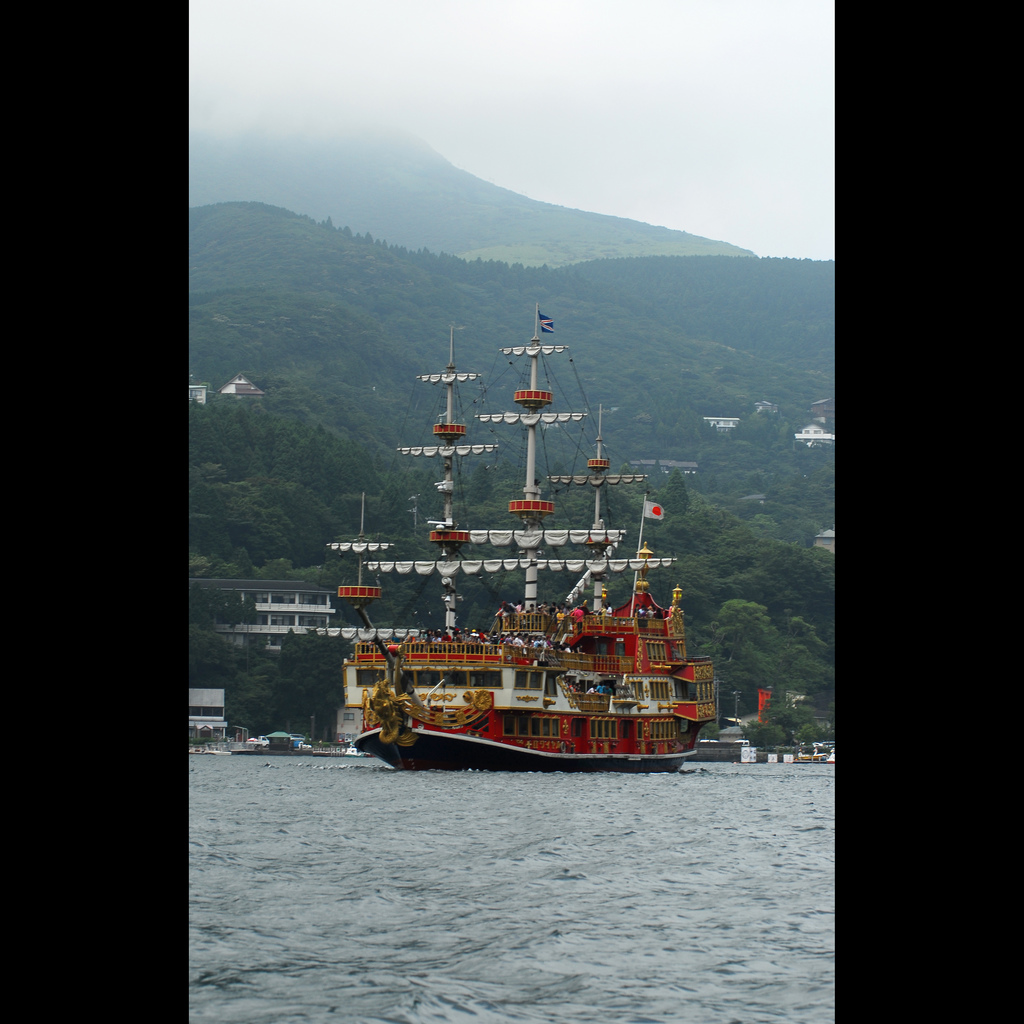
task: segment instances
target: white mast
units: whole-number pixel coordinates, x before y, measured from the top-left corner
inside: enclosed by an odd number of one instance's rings
[[[544,517],[554,512],[554,503],[540,500],[539,480],[536,475],[536,432],[540,417],[536,415],[524,415],[521,419],[527,426],[527,443],[526,476],[523,490],[524,500],[510,502],[509,511],[520,518],[525,529],[530,532],[539,531]],[[529,388],[517,390],[514,396],[515,403],[532,413],[536,413],[554,400],[552,392],[538,388],[538,369],[541,352],[540,338],[539,303],[535,310],[535,328],[534,335],[524,353],[530,358]],[[538,572],[536,549],[528,548],[524,551],[526,562],[523,611],[531,611],[536,608]]]
[[[438,445],[399,448],[402,453],[426,457],[441,456],[444,469],[444,479],[434,484],[443,497],[443,519],[428,521],[435,529],[431,531],[430,540],[440,548],[441,557],[435,564],[441,570],[445,609],[445,628],[450,631],[455,627],[457,597],[455,579],[459,569],[458,554],[463,545],[469,543],[469,532],[457,528],[453,511],[454,473],[454,455],[478,454],[496,449],[496,445],[465,445],[467,425],[454,422],[455,408],[455,383],[477,379],[478,373],[457,373],[454,358],[454,324],[450,330],[449,362],[442,374],[418,375],[417,379],[443,384],[446,391],[445,411],[432,430]]]

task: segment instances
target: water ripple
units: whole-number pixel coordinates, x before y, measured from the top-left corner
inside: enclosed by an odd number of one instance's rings
[[[605,776],[397,773],[369,765],[329,771],[315,762],[260,764],[249,758],[209,758],[190,761],[190,1019],[221,1024],[336,1020],[417,1024],[430,1021],[575,1022],[613,1016],[617,1024],[767,1022],[823,1024],[834,1019],[834,766],[715,766],[681,775]]]

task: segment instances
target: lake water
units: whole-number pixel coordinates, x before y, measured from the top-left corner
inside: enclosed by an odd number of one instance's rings
[[[394,1022],[702,1022],[818,1024],[834,1020],[834,765],[693,765],[674,775],[576,775],[395,772],[379,764],[340,764],[330,759],[190,756],[189,765],[190,1020],[249,1023],[301,1021]]]

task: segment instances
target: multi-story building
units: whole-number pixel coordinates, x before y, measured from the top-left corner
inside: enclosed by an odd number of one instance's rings
[[[261,643],[270,648],[279,648],[282,637],[290,631],[303,635],[310,629],[327,628],[335,611],[330,602],[335,591],[303,582],[283,581],[217,579],[190,579],[189,584],[237,594],[243,600],[250,598],[255,605],[255,622],[249,623],[216,622],[215,629],[238,645]]]
[[[226,736],[227,722],[224,717],[224,689],[189,688],[189,738],[224,740]]]

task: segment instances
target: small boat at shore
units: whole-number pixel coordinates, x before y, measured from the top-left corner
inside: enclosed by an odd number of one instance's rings
[[[794,763],[835,763],[835,750],[816,749],[811,753],[797,753],[794,758]]]
[[[342,758],[347,759],[353,759],[364,760],[372,758],[375,756],[368,752],[360,751],[355,745],[351,745],[342,752]]]

